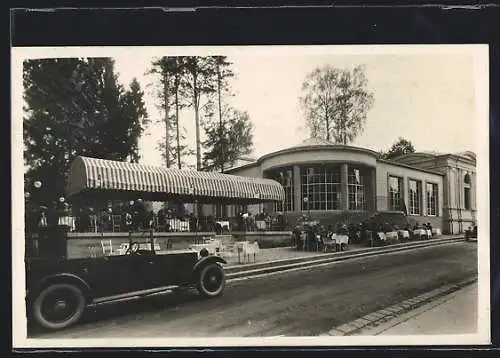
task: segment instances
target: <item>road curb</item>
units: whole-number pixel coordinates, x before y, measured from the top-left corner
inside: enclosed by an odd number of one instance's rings
[[[468,279],[454,284],[449,284],[401,302],[397,304],[371,313],[350,322],[334,327],[328,332],[321,336],[336,336],[359,335],[361,331],[373,330],[377,327],[397,318],[402,315],[410,312],[441,298],[458,291],[472,284],[477,282],[477,278]]]
[[[420,248],[435,246],[462,241],[463,237],[450,237],[452,238],[437,239],[421,241],[367,249],[357,250],[353,252],[344,252],[324,254],[313,257],[266,262],[250,266],[246,265],[237,271],[238,266],[230,266],[225,269],[227,279],[233,279],[269,273],[309,267],[341,261],[390,253],[399,252]]]

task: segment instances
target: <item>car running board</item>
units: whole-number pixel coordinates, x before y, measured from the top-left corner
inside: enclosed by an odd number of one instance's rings
[[[143,290],[131,292],[115,295],[103,297],[95,298],[90,305],[92,306],[96,305],[100,305],[110,303],[115,303],[124,301],[128,301],[136,299],[140,299],[149,296],[157,295],[167,293],[168,291],[172,291],[180,287],[172,284],[171,286],[165,286],[152,289]]]

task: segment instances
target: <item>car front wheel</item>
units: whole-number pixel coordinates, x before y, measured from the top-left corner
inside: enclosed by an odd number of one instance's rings
[[[77,322],[84,314],[86,302],[84,294],[80,288],[72,284],[62,283],[49,285],[40,291],[33,303],[33,317],[37,323],[45,329],[56,330],[63,329]]]
[[[226,282],[224,269],[218,264],[209,264],[200,269],[197,279],[197,283],[196,284],[198,292],[203,296],[208,298],[219,296],[223,291],[225,287]]]

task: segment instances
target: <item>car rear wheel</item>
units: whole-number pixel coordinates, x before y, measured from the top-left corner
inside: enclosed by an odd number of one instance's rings
[[[200,269],[196,284],[198,292],[203,296],[208,298],[219,296],[223,291],[225,287],[226,282],[224,269],[220,265],[213,263],[215,264],[209,264]]]
[[[85,297],[81,289],[75,285],[63,283],[49,285],[41,290],[37,296],[33,304],[33,317],[37,323],[45,329],[56,330],[63,329],[77,322],[84,314],[86,303]]]

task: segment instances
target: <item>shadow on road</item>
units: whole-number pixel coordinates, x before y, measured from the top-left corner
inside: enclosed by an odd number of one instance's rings
[[[137,314],[142,314],[150,312],[161,311],[165,309],[181,310],[181,305],[185,305],[191,303],[205,300],[194,290],[181,290],[183,291],[166,292],[151,296],[147,296],[142,298],[99,305],[94,307],[90,307],[81,321],[74,327],[85,328],[86,325],[109,324],[109,320],[119,318],[125,320],[130,319],[130,316]],[[27,333],[29,338],[43,338],[42,336],[50,332],[32,323],[28,323]]]

